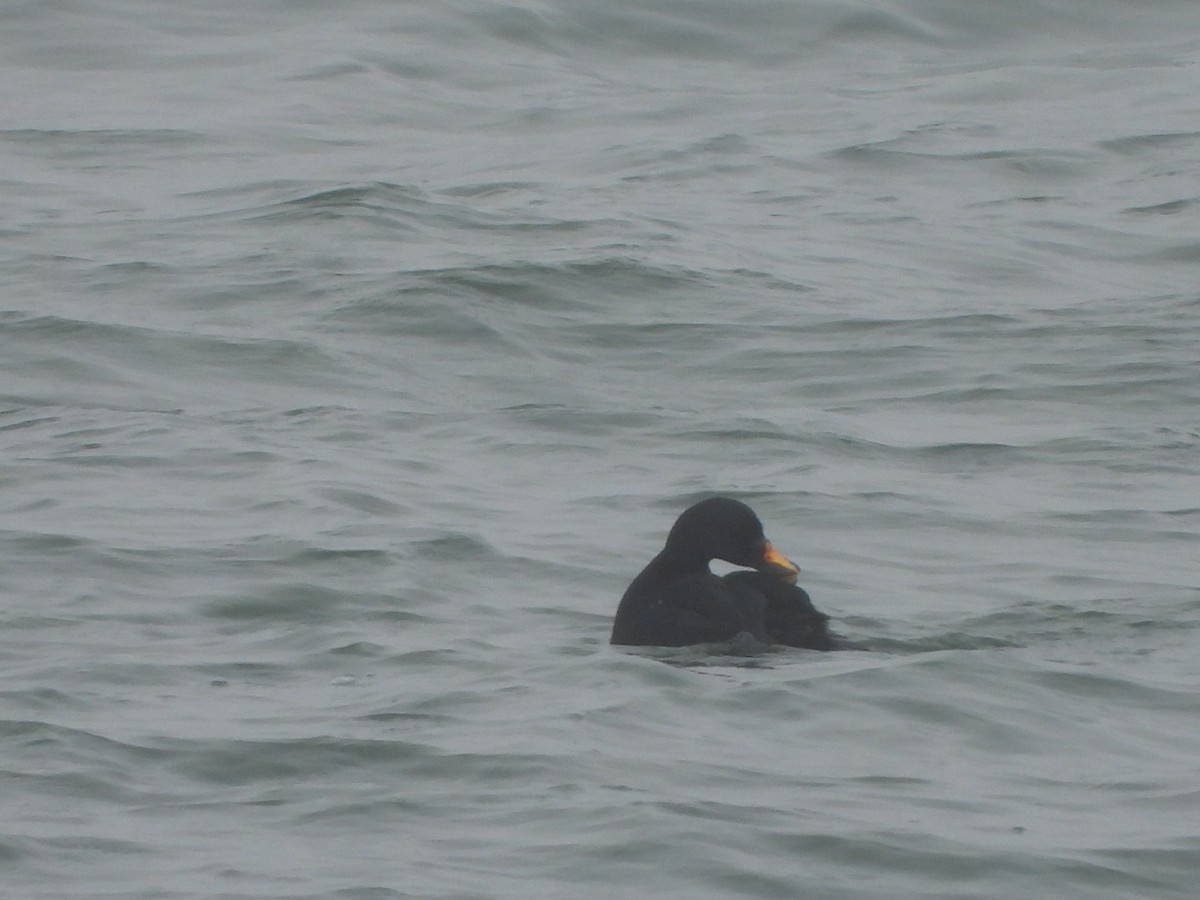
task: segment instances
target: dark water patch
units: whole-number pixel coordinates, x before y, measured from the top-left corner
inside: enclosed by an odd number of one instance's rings
[[[1183,241],[1137,254],[1138,258],[1153,261],[1193,263],[1200,261],[1200,241]]]
[[[505,559],[490,543],[478,536],[464,532],[445,534],[437,537],[411,542],[408,547],[419,558],[438,563],[452,562],[463,563],[470,561],[478,563],[494,563]]]
[[[321,894],[311,894],[311,900],[321,900],[325,896],[347,900],[413,900],[413,894],[395,889],[384,887],[355,887],[338,889],[327,895]],[[297,900],[305,900],[305,898],[297,898]]]
[[[870,635],[859,639],[867,649],[872,651],[904,655],[912,655],[954,650],[983,650],[1023,646],[1015,640],[967,632],[952,630],[918,637],[902,638]]]
[[[500,196],[506,197],[516,194],[525,194],[536,195],[540,189],[540,183],[533,181],[490,181],[475,183],[463,184],[440,189],[439,194],[453,197],[474,198],[488,198]]]
[[[707,670],[713,670],[719,675],[742,669],[761,669],[774,668],[774,658],[767,656],[769,647],[761,643],[753,646],[736,646],[729,644],[698,645],[686,648],[657,648],[642,653],[670,666],[703,673]]]
[[[379,723],[383,725],[400,727],[434,725],[448,725],[460,721],[458,715],[434,710],[416,709],[418,710],[388,711],[369,714],[360,717],[362,721]]]
[[[141,455],[132,453],[114,454],[97,452],[103,447],[99,443],[88,443],[67,449],[58,455],[56,460],[60,465],[83,468],[98,468],[106,471],[126,468],[143,472],[150,469],[166,465],[170,462],[166,457],[147,454]]]
[[[424,193],[415,187],[393,184],[381,183],[374,185],[335,187],[280,201],[272,206],[254,211],[248,221],[264,223],[278,223],[303,220],[333,220],[360,218],[368,222],[416,232],[417,226],[404,219],[421,219],[415,209],[427,203]],[[250,211],[242,210],[243,215]]]
[[[463,270],[449,270],[433,273],[421,273],[439,287],[444,286],[454,293],[466,293],[503,300],[515,307],[548,308],[568,308],[574,305],[571,295],[555,288],[554,282],[570,276],[569,271],[541,266],[514,266],[510,267],[486,266]]]
[[[335,541],[329,538],[315,542],[255,535],[237,539],[224,532],[197,544],[186,543],[175,548],[144,551],[126,550],[120,552],[132,561],[141,560],[147,567],[164,566],[180,572],[215,568],[225,574],[254,578],[282,576],[294,580],[302,576],[314,583],[322,583],[342,577],[358,575],[369,578],[371,573],[387,572],[395,561],[395,555],[387,551],[369,547],[341,546],[322,546]],[[245,509],[255,512],[267,512],[287,516],[303,506],[300,502],[252,504]],[[383,595],[378,592],[364,589],[362,596],[365,601],[377,600]],[[356,543],[352,537],[346,543]]]
[[[1149,378],[1115,378],[1101,370],[1093,370],[1077,380],[1063,370],[1054,370],[1055,378],[1043,381],[1039,378],[1012,380],[1003,386],[921,390],[924,385],[917,379],[908,379],[905,383],[906,389],[893,392],[889,396],[899,401],[908,402],[963,404],[988,400],[1004,402],[1010,409],[1041,403],[1065,405],[1111,404],[1144,402],[1174,407],[1178,402],[1189,402],[1195,395],[1195,385],[1181,373],[1173,373],[1169,377]]]
[[[437,647],[411,650],[392,656],[388,660],[392,667],[398,670],[411,669],[472,671],[481,672],[488,670],[486,664],[460,648]]]
[[[1003,839],[994,839],[986,845],[963,834],[932,835],[919,826],[907,831],[874,829],[861,832],[829,835],[810,833],[786,837],[780,851],[794,857],[820,860],[818,870],[833,873],[846,867],[871,873],[888,884],[888,893],[869,893],[864,896],[895,896],[894,891],[918,890],[925,896],[953,898],[983,898],[991,895],[981,885],[1004,883],[1010,896],[1039,897],[1050,884],[1071,892],[1069,896],[1122,897],[1159,889],[1163,884],[1158,878],[1116,868],[1099,857],[1051,846],[1032,853],[1027,844],[1037,839],[1037,831],[1022,824],[1026,819],[1018,814],[1008,819],[1012,824],[995,828],[1006,833]],[[820,884],[805,896],[836,898],[846,897],[845,890]]]
[[[370,329],[373,333],[424,336],[444,342],[462,341],[494,344],[491,349],[518,352],[531,342],[526,330],[532,320],[554,326],[555,334],[571,338],[572,325],[558,317],[598,309],[597,303],[623,301],[630,296],[683,289],[694,274],[655,267],[631,259],[613,258],[591,261],[577,261],[554,266],[532,263],[412,270],[397,276],[395,286],[335,308],[323,317],[329,327],[347,330]],[[637,335],[647,325],[628,329],[629,336]],[[580,337],[593,341],[597,335],[590,330]]]
[[[1097,650],[1107,646],[1113,653],[1133,645],[1153,648],[1156,641],[1181,629],[1194,630],[1200,623],[1185,604],[1159,602],[1152,613],[1140,597],[1109,597],[1083,604],[1024,601],[992,613],[945,623],[891,620],[852,615],[839,618],[838,623],[855,642],[872,651],[907,656],[950,650],[989,650],[998,649],[1089,645]],[[1098,591],[1114,587],[1110,582],[1090,578],[1082,586]],[[1069,580],[1074,587],[1081,586],[1078,578]]]
[[[603,323],[564,325],[559,331],[571,347],[590,347],[594,350],[618,352],[623,363],[632,363],[647,367],[651,364],[673,367],[684,361],[690,362],[692,372],[702,370],[711,353],[724,351],[730,338],[730,326],[724,323],[684,322],[656,321],[652,320],[621,323]]]
[[[575,446],[587,449],[592,446],[592,442],[583,442],[584,438],[610,435],[620,431],[643,429],[661,421],[661,416],[635,409],[609,410],[547,403],[543,404],[524,404],[503,408],[497,411],[503,414],[516,426],[522,429],[531,428],[577,439]]]
[[[476,14],[476,20],[489,34],[530,51],[606,62],[631,56],[760,67],[789,68],[798,61],[822,56],[840,48],[880,51],[886,47],[939,46],[973,47],[982,42],[1023,42],[1040,37],[1029,21],[1049,18],[1065,28],[1104,28],[1104,16],[1083,17],[1041,4],[1036,15],[1022,7],[1022,15],[1007,14],[996,4],[967,13],[950,3],[885,4],[869,9],[838,3],[797,5],[775,0],[753,0],[741,14],[714,3],[693,4],[685,11],[669,0],[636,6],[625,3],[606,6],[552,4],[537,11],[505,8]]]
[[[82,728],[75,728],[33,720],[0,720],[0,740],[5,743],[7,763],[14,766],[40,760],[44,763],[54,762],[54,766],[43,766],[38,769],[39,774],[51,774],[56,770],[61,773],[71,774],[79,763],[84,763],[86,769],[93,771],[93,765],[119,766],[130,764],[151,764],[162,758],[162,750],[112,739]]]
[[[43,629],[75,628],[80,624],[78,619],[74,617],[17,614],[9,613],[0,616],[0,623],[4,628],[15,632],[24,630],[39,631]]]
[[[893,172],[925,172],[935,168],[944,175],[947,167],[957,165],[972,169],[995,169],[999,173],[1019,176],[1023,179],[1035,179],[1040,184],[1047,180],[1083,180],[1100,161],[1098,155],[1039,148],[954,152],[927,147],[925,132],[915,131],[892,139],[848,146],[827,152],[827,156],[831,161]]]
[[[923,447],[908,448],[908,452],[934,463],[948,466],[955,471],[962,471],[980,467],[990,469],[1024,465],[1029,460],[1029,456],[1023,448],[1001,443],[974,443],[965,442],[932,445]]]
[[[170,741],[163,744],[166,765],[173,771],[195,782],[228,787],[287,782],[305,783],[344,770],[360,772],[357,777],[366,777],[373,769],[394,767],[407,771],[430,755],[430,750],[424,745],[393,740],[383,741],[357,740],[342,738],[313,737],[289,740],[267,741],[217,740],[207,741]]]
[[[432,621],[431,617],[403,609],[388,608],[388,604],[380,603],[378,607],[362,614],[366,620],[397,626],[412,627],[428,624]],[[393,603],[398,602],[398,597],[402,595],[404,603],[413,604],[433,605],[440,600],[442,596],[426,591],[407,589],[383,596]]]
[[[18,342],[29,365],[25,372],[38,374],[39,390],[59,398],[48,402],[74,408],[85,398],[112,396],[121,396],[116,405],[138,404],[151,407],[172,406],[159,399],[167,391],[192,390],[198,385],[226,396],[218,386],[248,380],[263,384],[285,384],[292,387],[325,385],[347,370],[324,350],[305,340],[191,334],[132,325],[102,323],[51,316],[30,316],[0,324],[0,340],[7,336]]]
[[[409,287],[390,292],[388,296],[360,300],[329,313],[326,318],[326,328],[351,332],[369,331],[374,334],[437,341],[442,347],[479,346],[494,354],[520,354],[520,346],[509,339],[485,309],[464,308],[452,302],[438,291],[423,287]]]
[[[342,488],[323,488],[319,493],[325,499],[345,506],[356,511],[378,516],[393,516],[402,511],[404,507],[375,494]],[[387,557],[382,551],[366,550],[338,551],[340,556],[345,557],[352,554],[361,559],[371,555],[378,559]]]
[[[55,711],[83,708],[85,704],[82,699],[72,694],[52,688],[42,687],[0,691],[0,702],[11,704],[11,708],[38,712]],[[3,626],[10,627],[10,623],[6,621]]]
[[[1106,889],[1111,886],[1122,887],[1146,897],[1159,896],[1168,897],[1177,896],[1178,887],[1195,877],[1195,855],[1198,849],[1194,844],[1190,847],[1158,848],[1117,848],[1088,854],[1088,859],[1095,863],[1099,872],[1113,872],[1115,877],[1111,881],[1106,878],[1095,878],[1091,880],[1096,889]]]
[[[1051,521],[1057,520],[1070,523],[1112,525],[1133,529],[1142,528],[1155,523],[1159,516],[1165,514],[1155,510],[1136,508],[1109,507],[1095,509],[1049,512],[1043,515]],[[1157,529],[1156,536],[1160,538],[1167,538],[1171,533]]]
[[[0,129],[0,142],[9,144],[29,153],[39,159],[65,164],[89,166],[103,164],[106,168],[115,163],[119,169],[132,165],[131,158],[144,152],[170,149],[195,151],[199,147],[210,147],[220,142],[208,133],[179,129],[105,129],[83,128],[79,129]]]
[[[1200,198],[1189,198],[1165,202],[1148,206],[1134,207],[1129,207],[1121,211],[1126,214],[1140,216],[1174,215],[1189,211],[1200,204]]]
[[[717,23],[705,22],[704,9],[699,16],[682,16],[668,8],[633,9],[619,5],[603,10],[587,5],[555,10],[556,15],[538,15],[529,11],[508,8],[490,11],[481,16],[481,24],[496,36],[521,46],[563,54],[578,53],[580,48],[594,49],[599,45],[607,47],[608,51],[664,54],[683,58],[716,59],[744,54],[734,32],[713,27]]]
[[[138,764],[76,758],[70,761],[50,758],[47,762],[47,768],[75,766],[75,771],[29,771],[21,769],[3,771],[2,776],[26,795],[35,797],[48,809],[63,804],[80,807],[92,807],[103,804],[111,808],[126,808],[132,805],[156,804],[172,796],[170,787],[165,787],[157,773],[147,777],[147,768],[144,763]],[[54,751],[48,748],[48,757]]]
[[[242,660],[238,661],[196,665],[190,670],[200,674],[209,680],[209,686],[219,688],[227,687],[232,684],[247,685],[255,685],[278,684],[294,682],[297,672],[295,665],[291,661],[282,663]]]
[[[3,834],[0,838],[0,862],[8,864],[14,864],[31,856],[33,849],[33,842],[28,838]]]
[[[30,411],[21,409],[3,411],[3,416],[31,416],[17,421],[10,421],[0,425],[0,432],[5,432],[54,424],[61,422],[61,416],[30,415]]]
[[[413,741],[314,738],[273,741],[220,741],[173,743],[167,765],[173,771],[195,782],[224,787],[270,786],[277,784],[312,784],[344,772],[352,772],[359,781],[382,778],[388,783],[403,779],[424,779],[422,793],[437,792],[437,784],[456,784],[454,796],[443,795],[443,805],[474,809],[473,791],[483,791],[497,802],[506,794],[527,789],[529,776],[542,776],[552,764],[550,758],[534,754],[509,753],[497,750],[479,753],[444,751]],[[392,812],[402,811],[392,804]]]
[[[1162,150],[1175,155],[1180,146],[1190,147],[1200,142],[1200,132],[1163,132],[1128,136],[1103,141],[1098,145],[1107,150],[1124,155],[1137,155]]]
[[[889,460],[907,460],[927,465],[953,469],[958,463],[970,460],[983,461],[1012,459],[1015,463],[1020,455],[1020,449],[1006,445],[970,444],[958,444],[923,446],[900,446],[855,435],[831,432],[815,432],[803,436],[805,447],[830,453],[848,460],[884,461]]]
[[[614,651],[652,659],[671,666],[709,674],[725,674],[744,669],[778,669],[821,665],[833,654],[863,652],[875,649],[870,641],[860,640],[835,633],[832,651],[803,649],[761,642],[744,633],[729,641],[674,647],[616,647]],[[607,628],[598,642],[603,643],[607,638]]]
[[[498,703],[512,700],[519,696],[531,696],[531,688],[519,685],[491,686],[482,690],[477,684],[460,689],[446,688],[432,694],[406,700],[403,711],[383,714],[374,714],[368,718],[374,721],[386,721],[394,723],[415,720],[451,720],[459,722],[477,722],[490,720],[492,711]]]
[[[204,213],[193,221],[215,223],[222,221],[270,227],[310,226],[323,232],[332,222],[344,227],[354,227],[359,234],[392,240],[411,240],[449,230],[469,232],[554,233],[575,231],[588,226],[585,220],[534,215],[526,205],[510,211],[486,209],[482,203],[467,202],[477,198],[469,192],[460,195],[448,190],[433,193],[415,185],[386,182],[327,186],[297,181],[255,182],[233,188],[223,188],[194,195],[198,201],[221,201],[220,208]]]
[[[663,429],[664,436],[682,441],[710,442],[732,448],[740,444],[753,445],[760,453],[773,444],[779,444],[786,448],[795,448],[800,437],[770,421],[739,418],[730,421],[725,425],[697,423],[693,426],[681,425]]]
[[[207,602],[203,608],[206,615],[220,620],[254,622],[262,625],[278,622],[311,624],[334,621],[345,615],[347,608],[358,609],[358,595],[318,585],[300,582],[289,585],[274,585],[264,589],[258,594]]]
[[[86,549],[96,549],[100,546],[95,542],[76,536],[67,534],[16,532],[9,532],[3,537],[13,548],[27,553],[50,554],[74,553]]]
[[[1029,677],[1031,682],[1059,694],[1084,700],[1101,699],[1107,703],[1122,703],[1140,709],[1174,712],[1185,710],[1193,715],[1200,711],[1200,697],[1190,688],[1175,688],[1136,682],[1126,678],[1096,672],[1080,671],[1046,671],[1034,673]]]
[[[334,826],[361,826],[370,828],[389,827],[402,828],[417,818],[436,813],[436,803],[401,797],[382,797],[373,799],[324,805],[318,809],[297,814],[291,819],[298,825],[328,824]]]
[[[28,853],[62,861],[81,862],[114,856],[118,857],[157,853],[159,848],[147,844],[116,838],[91,835],[75,835],[64,837],[36,837],[26,838],[23,842]]]
[[[385,655],[389,651],[385,646],[368,641],[355,641],[351,643],[329,649],[326,652],[332,655],[367,658],[377,658]]]
[[[558,770],[558,759],[552,754],[523,753],[496,750],[488,752],[445,752],[427,755],[415,763],[415,774],[450,783],[465,783],[482,792],[477,799],[483,799],[488,796],[501,797],[507,794],[519,795],[526,791],[530,782],[540,782]],[[467,808],[475,808],[476,798],[466,798]]]

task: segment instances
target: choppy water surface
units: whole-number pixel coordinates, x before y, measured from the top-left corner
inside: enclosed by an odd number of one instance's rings
[[[1200,870],[1198,760],[1200,463],[1199,8],[1189,2],[664,2],[206,4],[73,2],[11,5],[0,14],[0,64],[8,88],[0,137],[5,202],[0,220],[0,559],[5,896],[28,898],[517,898],[542,897],[1191,898]],[[813,596],[863,652],[727,655],[718,648],[622,651],[606,643],[615,603],[683,507],[717,492],[751,502]]]

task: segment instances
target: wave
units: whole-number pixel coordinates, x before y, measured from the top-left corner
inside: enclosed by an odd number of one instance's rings
[[[1194,25],[1194,16],[1187,2],[1160,0],[1134,12],[1123,2],[1089,3],[1072,0],[983,0],[965,5],[955,0],[891,1],[867,5],[849,0],[797,3],[790,0],[756,0],[732,5],[714,0],[668,0],[601,2],[597,0],[553,0],[535,5],[473,6],[467,14],[491,35],[530,50],[595,59],[608,56],[634,55],[701,60],[733,60],[778,66],[823,49],[890,42],[958,47],[995,47],[999,44],[1043,40],[1049,32],[1111,38],[1173,34],[1171,23]]]

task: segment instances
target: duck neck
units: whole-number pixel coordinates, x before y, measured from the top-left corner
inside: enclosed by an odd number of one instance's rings
[[[682,552],[669,546],[663,549],[655,558],[653,563],[656,568],[677,573],[696,574],[706,574],[710,572],[709,565],[710,559],[703,554]]]

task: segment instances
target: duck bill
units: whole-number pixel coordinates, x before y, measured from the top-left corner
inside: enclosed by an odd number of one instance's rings
[[[800,568],[781,554],[768,542],[765,546],[760,569],[775,575],[788,584],[796,584]]]

